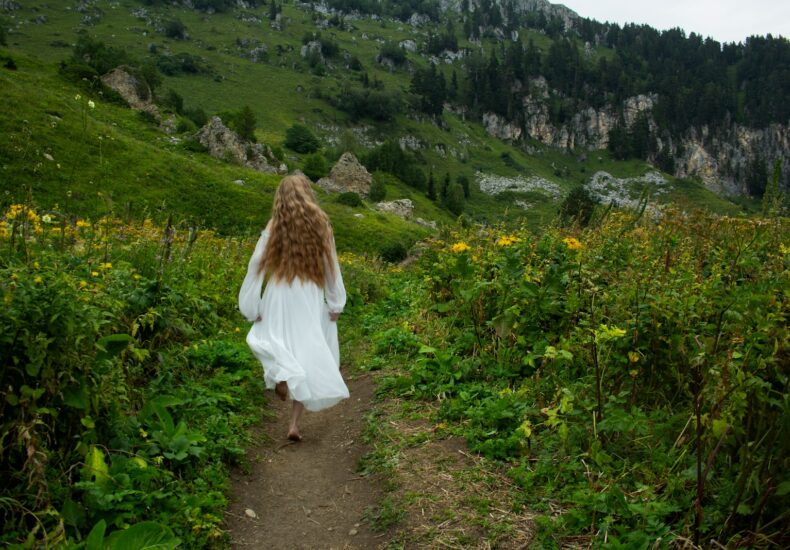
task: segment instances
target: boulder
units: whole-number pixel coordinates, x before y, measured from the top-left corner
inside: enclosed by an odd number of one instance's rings
[[[329,191],[342,192],[354,192],[358,194],[362,197],[367,197],[369,193],[372,180],[372,176],[351,152],[346,152],[340,158],[331,170],[329,176],[325,178],[321,178],[316,184]]]
[[[381,211],[391,213],[405,219],[410,219],[412,216],[414,208],[413,202],[409,199],[400,199],[392,201],[376,203],[376,208]]]
[[[147,83],[133,75],[131,70],[128,66],[122,65],[101,76],[101,80],[104,85],[118,93],[127,103],[130,107],[134,109],[148,112],[156,118],[156,120],[161,120],[161,116],[155,104],[151,101],[152,93]]]
[[[251,168],[263,172],[285,174],[288,168],[283,165],[276,167],[270,163],[276,162],[269,147],[264,145],[245,142],[236,133],[225,126],[219,116],[213,116],[206,125],[199,130],[195,137],[207,150],[209,154],[217,158]]]

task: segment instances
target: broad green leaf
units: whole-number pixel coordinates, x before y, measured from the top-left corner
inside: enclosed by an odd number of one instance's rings
[[[167,527],[154,522],[144,522],[133,525],[124,531],[117,531],[110,536],[107,542],[107,548],[110,550],[170,550],[179,546],[181,541],[173,535],[172,531]]]
[[[104,550],[104,536],[106,529],[106,524],[105,520],[100,520],[93,528],[86,539],[85,550]]]

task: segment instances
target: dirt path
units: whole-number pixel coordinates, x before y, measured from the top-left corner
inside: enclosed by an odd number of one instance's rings
[[[233,493],[235,497],[231,504],[227,523],[231,533],[233,549],[327,549],[376,548],[383,543],[362,519],[365,509],[376,504],[380,496],[380,489],[374,480],[360,477],[356,472],[358,460],[367,450],[361,441],[364,415],[370,408],[374,389],[373,382],[367,375],[354,378],[347,377],[351,398],[330,409],[317,413],[305,413],[302,424],[303,442],[289,445],[285,437],[290,406],[275,399],[270,401],[276,417],[264,423],[265,441],[248,451],[252,469],[248,474],[238,471],[233,474]],[[253,511],[256,517],[249,517],[247,510]]]

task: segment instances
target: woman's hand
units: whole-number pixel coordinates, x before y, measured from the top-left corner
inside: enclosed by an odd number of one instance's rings
[[[330,321],[335,322],[337,321],[341,313],[342,312],[334,312],[330,311],[329,314]]]

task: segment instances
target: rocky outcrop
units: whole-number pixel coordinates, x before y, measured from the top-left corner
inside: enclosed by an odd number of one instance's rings
[[[118,93],[127,103],[131,108],[147,112],[154,116],[157,120],[161,120],[161,116],[156,106],[152,101],[152,93],[150,88],[146,82],[133,75],[132,69],[127,66],[122,65],[114,69],[101,77],[101,80],[104,85]]]
[[[234,132],[225,126],[219,117],[215,116],[195,135],[198,140],[207,150],[209,154],[217,158],[254,169],[262,172],[283,174],[287,172],[287,167],[283,164],[276,166],[276,161],[269,147],[261,144],[255,144],[244,141]]]
[[[510,141],[517,140],[522,136],[522,130],[520,126],[512,122],[508,122],[503,118],[494,113],[485,113],[483,116],[483,124],[486,130],[489,134],[502,140],[506,140]]]
[[[300,50],[300,55],[303,59],[313,55],[317,56],[322,63],[324,60],[322,50],[322,43],[319,41],[311,41],[302,46]]]
[[[376,208],[381,211],[390,213],[405,219],[409,219],[412,217],[414,209],[414,203],[409,199],[399,199],[397,200],[377,203]]]
[[[369,193],[372,180],[372,176],[351,152],[346,152],[339,159],[330,172],[329,176],[318,181],[317,185],[329,191],[340,192],[354,192],[358,194],[362,197],[367,197]]]
[[[525,177],[523,176],[512,177],[500,176],[488,173],[477,172],[475,176],[480,189],[483,192],[490,195],[496,195],[505,191],[526,192],[535,191],[546,195],[555,200],[559,199],[561,194],[560,187],[554,183],[538,176]]]

